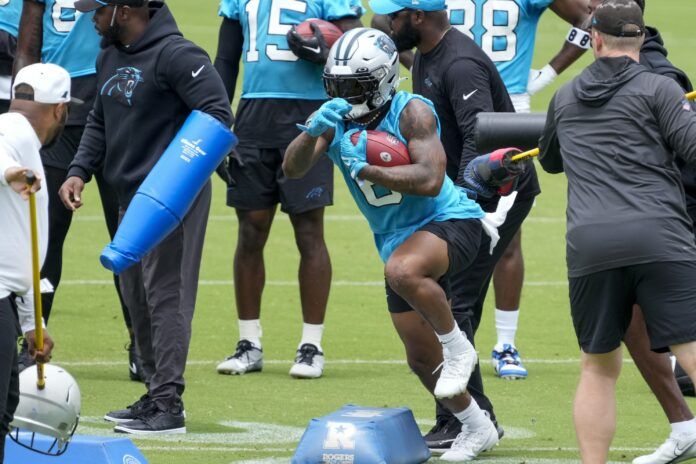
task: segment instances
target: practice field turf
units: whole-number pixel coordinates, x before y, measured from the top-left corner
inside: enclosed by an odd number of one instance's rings
[[[216,178],[186,380],[187,435],[135,441],[152,464],[287,463],[303,430],[312,417],[321,416],[347,403],[371,406],[410,406],[424,429],[433,423],[433,402],[404,363],[404,353],[386,312],[381,266],[366,222],[362,219],[338,176],[335,205],[327,210],[327,239],[333,263],[334,275],[324,341],[327,363],[324,378],[314,381],[293,380],[287,375],[302,328],[296,278],[298,261],[288,217],[279,214],[266,251],[267,284],[262,311],[266,365],[263,373],[237,377],[217,375],[215,363],[231,353],[238,338],[232,283],[232,259],[236,238],[236,222],[233,211],[224,206],[224,186]],[[571,416],[571,405],[579,369],[578,354],[569,314],[565,268],[564,233],[565,179],[541,174],[543,192],[524,228],[526,275],[518,342],[530,373],[528,380],[508,382],[495,378],[488,361],[494,338],[493,303],[490,297],[477,339],[486,385],[507,436],[498,447],[481,458],[490,463],[576,463],[578,456]],[[127,406],[144,393],[143,385],[127,380],[127,355],[123,348],[127,338],[110,275],[98,264],[98,255],[107,240],[96,189],[91,184],[84,197],[87,205],[76,215],[66,244],[64,274],[49,327],[56,342],[55,362],[68,368],[80,383],[83,399],[80,433],[110,435],[110,427],[100,419],[106,411]],[[632,363],[628,360],[618,387],[619,421],[611,461],[626,462],[660,444],[669,432],[667,421]],[[691,28],[696,12],[696,3],[683,0],[648,1],[647,23],[659,27],[675,62],[696,78],[696,64],[691,62],[696,41]],[[168,1],[184,33],[214,55],[219,21],[214,0]],[[559,48],[568,28],[549,11],[540,24],[535,65],[543,65]],[[548,89],[533,99],[535,111],[543,111],[553,91]],[[582,69],[577,64],[558,80],[563,81]]]

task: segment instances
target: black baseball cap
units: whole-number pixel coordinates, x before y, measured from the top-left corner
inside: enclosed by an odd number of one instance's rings
[[[137,7],[141,7],[147,5],[147,0],[79,0],[75,2],[74,7],[79,11],[84,13],[93,11],[107,5],[115,5]]]
[[[618,37],[637,37],[645,34],[645,27],[642,10],[634,0],[605,0],[595,9],[591,23],[591,27],[603,33]]]

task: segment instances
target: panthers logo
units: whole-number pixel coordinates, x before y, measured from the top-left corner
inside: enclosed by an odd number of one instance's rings
[[[388,37],[384,35],[380,35],[377,39],[375,45],[386,53],[390,58],[397,51],[396,47],[393,41]]]
[[[132,106],[132,97],[138,85],[145,81],[142,77],[142,70],[132,67],[117,68],[116,74],[109,79],[104,85],[101,90],[101,95],[111,96],[117,101],[127,106]]]

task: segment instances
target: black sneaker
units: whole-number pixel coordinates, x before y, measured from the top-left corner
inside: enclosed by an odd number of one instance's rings
[[[104,420],[116,423],[123,423],[135,420],[142,414],[151,409],[156,408],[147,393],[137,401],[133,404],[122,410],[116,410],[108,413],[104,416]]]
[[[438,453],[443,453],[451,448],[454,441],[461,431],[462,425],[460,421],[454,416],[448,416],[446,417],[438,418],[436,423],[433,427],[424,437],[427,445],[431,452]],[[497,420],[494,420],[493,423],[498,433],[498,438],[501,439],[504,435],[504,429],[498,425]]]
[[[114,429],[115,432],[133,434],[151,435],[158,434],[186,434],[185,415],[181,401],[175,406],[171,407],[166,410],[159,408],[154,402],[150,402],[154,407],[148,409],[142,413],[134,420],[117,425]]]
[[[140,358],[137,353],[135,343],[132,338],[130,343],[126,344],[125,348],[128,352],[129,372],[129,378],[133,381],[144,382],[143,373]]]
[[[28,347],[28,343],[24,339],[21,344],[20,351],[18,355],[18,372],[21,372],[26,369],[30,367],[35,365],[36,363],[35,359],[29,354]]]

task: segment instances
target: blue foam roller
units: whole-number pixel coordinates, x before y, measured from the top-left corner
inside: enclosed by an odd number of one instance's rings
[[[129,438],[110,438],[90,436],[79,436],[75,435],[72,439],[65,453],[60,456],[48,456],[37,453],[20,446],[7,436],[5,447],[5,464],[85,464],[89,463],[110,464],[148,464],[147,460]],[[51,445],[53,438],[36,435],[34,446],[40,450],[47,450]],[[22,436],[26,434],[20,434],[24,443],[29,442]]]
[[[237,139],[230,129],[208,114],[196,110],[191,113],[169,146],[138,189],[127,210],[112,242],[104,248],[100,258],[102,265],[116,274],[120,273],[138,262],[177,227],[186,215],[196,197],[212,174],[225,157],[237,144]]]
[[[426,462],[431,455],[412,414],[408,408],[375,408],[347,405],[341,409],[324,417],[312,419],[301,439],[292,460],[292,464],[416,464]]]

